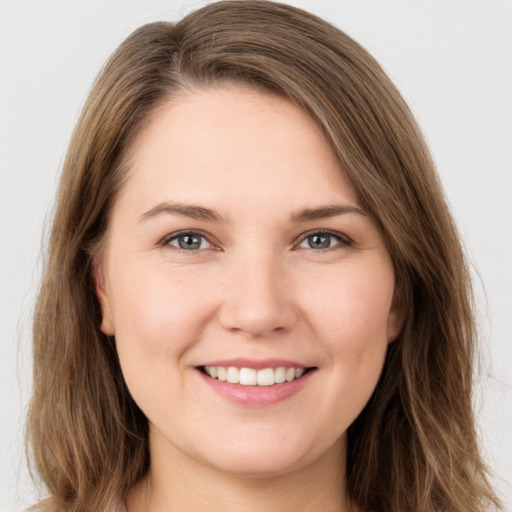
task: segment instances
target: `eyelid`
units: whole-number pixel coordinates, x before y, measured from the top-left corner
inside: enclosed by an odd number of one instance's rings
[[[352,239],[343,233],[327,229],[314,229],[302,234],[301,234],[298,240],[294,245],[294,249],[298,249],[300,244],[306,240],[309,237],[316,234],[323,235],[328,235],[336,239],[340,242],[332,247],[327,248],[322,250],[310,248],[310,250],[317,252],[323,252],[334,249],[339,246],[346,247],[351,247],[354,243]]]
[[[170,241],[182,235],[191,234],[203,237],[213,247],[208,247],[209,250],[221,250],[219,243],[213,236],[199,229],[184,229],[169,234],[163,237],[158,244],[159,246],[166,247],[173,247],[177,250],[189,253],[197,252],[200,250],[190,251],[169,245]],[[345,234],[337,231],[326,229],[313,229],[301,234],[293,245],[293,249],[298,249],[300,244],[310,236],[317,234],[324,235],[328,235],[334,238],[340,242],[332,247],[323,250],[323,252],[336,248],[337,246],[350,247],[354,244],[353,240]],[[316,252],[322,252],[322,250],[314,249],[309,249]],[[203,251],[207,249],[199,249]]]
[[[213,249],[215,250],[219,250],[219,245],[213,236],[199,229],[184,229],[169,234],[163,237],[158,244],[163,247],[172,247],[177,250],[189,253],[197,252],[201,250],[209,250]],[[183,249],[170,245],[169,242],[183,235],[196,235],[202,237],[212,246],[207,248],[194,251],[190,250]]]

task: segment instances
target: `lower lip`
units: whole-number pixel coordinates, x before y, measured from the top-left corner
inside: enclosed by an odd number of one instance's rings
[[[231,383],[212,378],[206,375],[202,371],[197,370],[199,374],[207,385],[218,394],[235,403],[241,405],[257,407],[266,406],[276,404],[291,397],[300,391],[310,380],[315,371],[312,369],[299,378],[290,382],[286,382],[269,386],[249,386]]]

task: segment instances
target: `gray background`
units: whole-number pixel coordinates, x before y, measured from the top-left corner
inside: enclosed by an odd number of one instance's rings
[[[496,475],[495,483],[508,508],[512,511],[512,371],[512,313],[510,304],[512,281],[512,1],[508,0],[298,0],[288,2],[319,14],[346,31],[374,54],[402,91],[418,119],[430,145],[473,267],[484,350],[475,403],[483,449]],[[0,408],[0,511],[20,510],[37,496],[25,466],[23,441],[24,419],[31,386],[30,337],[31,311],[40,274],[42,231],[48,227],[59,170],[72,129],[94,77],[109,54],[136,26],[158,19],[176,19],[204,3],[181,0],[0,0],[0,333]]]

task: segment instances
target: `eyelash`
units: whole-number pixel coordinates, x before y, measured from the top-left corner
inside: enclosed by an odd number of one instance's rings
[[[210,240],[210,237],[201,231],[186,230],[175,233],[173,233],[163,239],[160,244],[165,247],[174,247],[175,250],[185,253],[190,254],[198,251],[199,250],[184,249],[177,246],[172,246],[170,242],[177,240],[181,237],[186,236],[191,236],[200,238],[208,242],[212,246],[216,245]],[[213,247],[208,247],[209,249]]]
[[[197,252],[207,249],[219,250],[211,240],[209,235],[200,231],[187,230],[171,234],[163,239],[160,243],[161,246],[166,247],[174,247],[174,249],[180,252],[189,254]],[[326,248],[314,249],[313,247],[305,248],[316,253],[320,253],[330,251],[343,246],[345,248],[353,246],[353,241],[345,235],[337,232],[326,230],[313,230],[301,235],[299,242],[294,245],[295,250],[299,248],[301,244],[305,242],[309,238],[315,236],[326,236],[334,238],[337,242],[334,246],[330,246]],[[183,236],[198,237],[210,244],[211,247],[194,249],[186,249],[176,246],[170,245],[172,241],[177,240]]]
[[[350,238],[345,235],[338,232],[326,230],[315,230],[306,233],[302,235],[300,241],[298,245],[302,244],[306,240],[314,236],[328,236],[334,238],[338,243],[331,247],[332,246],[322,249],[315,249],[311,247],[307,248],[308,249],[315,252],[324,252],[337,249],[335,248],[343,247],[347,248],[352,246],[353,242]]]

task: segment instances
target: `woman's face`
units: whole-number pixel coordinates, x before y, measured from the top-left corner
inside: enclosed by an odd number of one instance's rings
[[[394,271],[383,238],[361,205],[353,187],[312,120],[286,99],[233,86],[194,91],[163,106],[145,127],[132,147],[128,178],[114,206],[104,251],[96,267],[97,287],[103,313],[102,331],[115,337],[124,378],[133,397],[149,420],[152,462],[180,460],[184,464],[200,464],[226,472],[253,475],[278,475],[333,458],[342,461],[346,429],[359,414],[377,385],[387,347],[402,326],[394,302]]]

